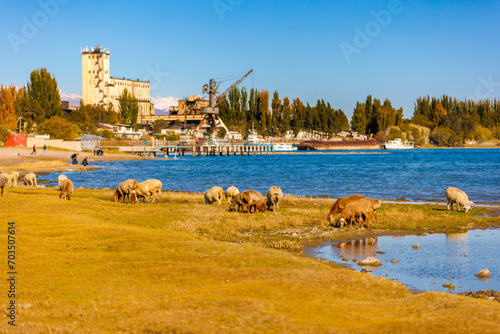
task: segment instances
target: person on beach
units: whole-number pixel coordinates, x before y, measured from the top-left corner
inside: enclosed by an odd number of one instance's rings
[[[34,143],[33,147],[33,150],[31,154],[32,156],[33,154],[36,155],[36,145]]]
[[[76,165],[77,164],[78,164],[77,158],[78,154],[76,153],[71,156],[72,160],[72,164]]]
[[[44,144],[43,149],[43,156],[47,155],[46,154],[47,148],[46,144]]]
[[[86,166],[88,165],[88,162],[87,157],[85,157],[82,162],[81,165]]]

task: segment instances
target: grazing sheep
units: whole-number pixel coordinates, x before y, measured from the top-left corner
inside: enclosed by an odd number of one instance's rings
[[[365,196],[359,195],[348,195],[350,196],[342,197],[338,198],[336,202],[333,205],[331,209],[330,213],[327,218],[328,221],[332,223],[334,222],[336,214],[342,212],[342,211],[348,203],[361,199],[366,198]]]
[[[246,190],[239,196],[235,197],[235,202],[238,201],[240,206],[241,204],[242,212],[245,212],[245,207],[247,208],[246,212],[251,213],[252,207],[254,210],[254,214],[258,209],[261,213],[266,211],[267,198],[260,193],[256,191],[252,190]]]
[[[217,201],[220,206],[222,199],[224,195],[224,192],[222,188],[218,186],[214,186],[205,192],[204,199],[205,197],[205,204],[212,204]]]
[[[67,179],[67,176],[63,174],[62,174],[58,176],[58,183],[59,187],[61,185],[63,181]]]
[[[14,176],[12,180],[14,188],[15,187],[17,187],[17,182],[19,177],[19,173],[17,172],[11,172]]]
[[[4,188],[7,182],[7,180],[5,176],[0,174],[0,184],[1,192],[1,196],[3,196],[3,194]]]
[[[243,203],[242,197],[242,193],[237,193],[233,198],[230,204],[229,212],[230,211],[240,211],[242,207]]]
[[[381,206],[381,202],[377,199],[363,198],[349,203],[345,206],[341,213],[341,217],[339,221],[341,229],[343,226],[343,224],[349,222],[349,226],[351,227],[354,219],[355,221],[357,218],[364,219],[367,228],[370,228],[370,221],[374,216],[377,224],[378,222],[378,217],[375,211]]]
[[[129,199],[129,203],[136,203],[137,201],[137,195],[136,193],[139,187],[139,182],[135,180],[131,179],[126,180],[120,183],[119,184],[114,195],[114,201],[116,202],[120,200],[123,204],[126,195]]]
[[[36,174],[34,173],[29,173],[24,176],[24,181],[25,185],[32,186],[33,188],[37,188]]]
[[[17,185],[17,178],[19,177],[19,173],[17,172],[2,172],[2,173],[6,179],[6,186],[9,187],[16,187]]]
[[[64,180],[60,186],[60,190],[61,192],[59,196],[60,199],[65,199],[70,200],[73,192],[74,190],[74,186],[71,180],[67,179],[65,180]]]
[[[233,199],[238,193],[239,195],[239,190],[234,186],[230,186],[230,187],[226,189],[225,196],[231,206],[231,204]]]
[[[457,205],[457,210],[459,211],[461,210],[460,206],[463,206],[465,213],[467,213],[473,203],[473,202],[469,201],[467,194],[459,189],[454,187],[449,187],[446,191],[447,205],[447,209],[450,210],[450,204],[451,206],[451,210],[453,210],[453,204],[456,203]]]
[[[155,201],[157,196],[160,198],[160,202],[162,202],[162,194],[161,190],[162,186],[162,182],[156,179],[150,179],[140,183],[137,192],[137,197],[143,197],[145,201],[150,202],[147,196],[153,196],[152,203],[156,202]]]
[[[277,186],[273,186],[268,190],[267,195],[267,209],[271,210],[271,206],[274,212],[279,212],[279,205],[283,198],[283,194],[282,190],[278,187]]]

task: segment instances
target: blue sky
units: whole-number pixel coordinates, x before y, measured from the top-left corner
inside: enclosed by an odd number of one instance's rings
[[[425,95],[438,96],[446,94],[459,98],[494,98],[500,96],[500,1],[417,1],[403,0],[377,1],[367,0],[349,1],[195,0],[173,1],[84,1],[68,0],[10,1],[0,0],[0,84],[25,85],[32,70],[45,67],[55,76],[61,89],[68,93],[81,92],[81,47],[100,45],[111,49],[111,76],[151,81],[151,95],[184,97],[201,93],[202,86],[212,78],[220,78],[254,69],[254,73],[242,84],[248,88],[267,89],[271,94],[276,90],[282,97],[297,98],[314,105],[322,98],[336,108],[340,108],[350,117],[357,101],[364,101],[369,94],[382,100],[389,98],[395,108],[403,107],[406,119],[412,117],[415,98]],[[220,90],[227,88],[237,77],[222,84]]]

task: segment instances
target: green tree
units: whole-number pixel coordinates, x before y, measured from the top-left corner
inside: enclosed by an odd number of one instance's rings
[[[123,119],[128,123],[136,127],[137,125],[138,109],[139,111],[138,100],[130,93],[125,88],[124,90],[118,99],[119,101],[119,107],[120,113]]]
[[[269,92],[266,90],[262,90],[259,95],[258,111],[258,118],[257,116],[259,133],[264,134],[262,135],[267,135],[267,127],[269,123],[267,122],[270,120],[269,107]]]
[[[355,107],[351,121],[351,126],[352,130],[362,134],[364,134],[366,130],[367,124],[365,108],[364,104],[357,102],[356,107]]]
[[[271,104],[272,115],[271,124],[271,133],[274,135],[278,135],[281,121],[280,112],[281,114],[281,101],[279,97],[279,95],[277,91],[276,90],[273,94],[273,98]]]
[[[62,116],[62,107],[56,79],[44,68],[30,72],[30,81],[28,81],[26,90],[28,99],[36,100],[39,104],[44,112],[44,117],[49,118],[53,116]]]

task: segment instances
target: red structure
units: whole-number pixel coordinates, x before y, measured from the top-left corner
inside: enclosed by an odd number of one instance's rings
[[[21,146],[26,147],[27,145],[27,135],[25,134],[10,134],[8,138],[5,143],[5,147],[16,147]]]

